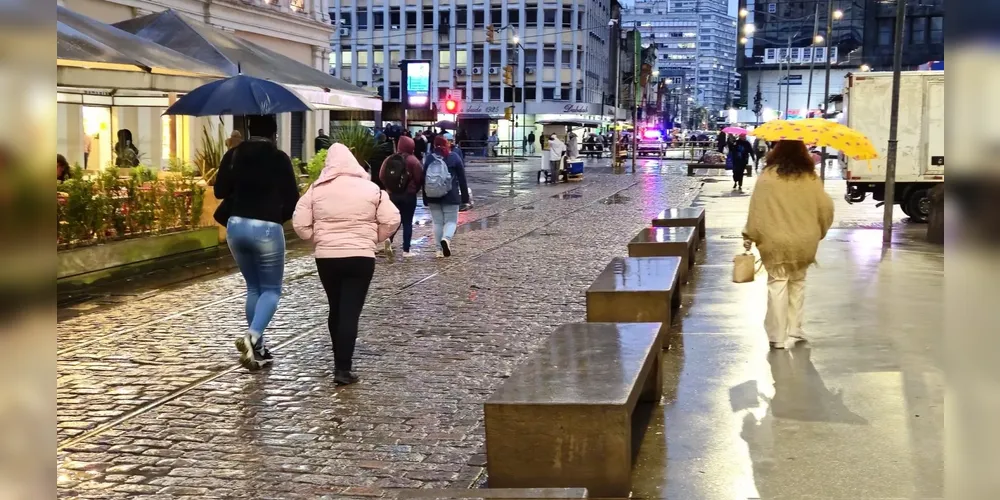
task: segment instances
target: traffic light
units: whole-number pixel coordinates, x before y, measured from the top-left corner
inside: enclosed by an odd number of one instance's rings
[[[486,38],[488,43],[495,43],[496,31],[493,24],[489,24],[486,28]]]
[[[444,104],[445,112],[452,114],[457,114],[459,107],[458,101],[451,99],[447,99]]]
[[[512,65],[508,65],[504,67],[503,77],[503,81],[505,85],[512,86],[514,85],[513,67]]]
[[[513,106],[509,106],[504,108],[504,118],[507,120],[513,120],[513,116],[514,108]]]

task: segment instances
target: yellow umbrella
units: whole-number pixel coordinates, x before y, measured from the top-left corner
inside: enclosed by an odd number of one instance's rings
[[[755,137],[769,141],[792,140],[799,140],[811,145],[836,149],[852,159],[861,160],[875,159],[878,155],[870,140],[862,134],[850,128],[832,121],[814,118],[794,121],[778,120],[772,120],[756,128],[753,132]]]

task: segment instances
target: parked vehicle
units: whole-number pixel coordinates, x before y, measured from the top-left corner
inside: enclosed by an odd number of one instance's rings
[[[945,76],[943,71],[910,71],[901,74],[898,139],[894,199],[905,214],[915,221],[926,222],[930,214],[931,204],[929,190],[944,181],[944,138]],[[848,75],[845,87],[844,106],[848,126],[866,135],[878,150],[879,158],[869,161],[843,158],[841,162],[847,182],[846,200],[850,203],[864,202],[869,193],[875,201],[885,201],[885,172],[889,136],[890,106],[892,91],[892,72],[872,72]]]

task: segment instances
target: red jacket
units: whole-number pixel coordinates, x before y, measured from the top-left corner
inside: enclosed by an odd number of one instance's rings
[[[401,136],[398,141],[397,148],[397,153],[405,155],[405,164],[410,177],[407,194],[416,195],[422,187],[424,178],[423,167],[419,159],[414,155],[415,149],[415,143],[412,138],[405,136]],[[379,172],[379,178],[384,186],[386,183],[386,164],[384,161],[382,167]]]

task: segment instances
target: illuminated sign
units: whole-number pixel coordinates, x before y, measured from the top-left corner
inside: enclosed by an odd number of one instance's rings
[[[410,109],[415,108],[429,108],[430,102],[430,61],[422,60],[409,60],[402,62],[405,86],[404,90],[405,94],[405,107]]]

